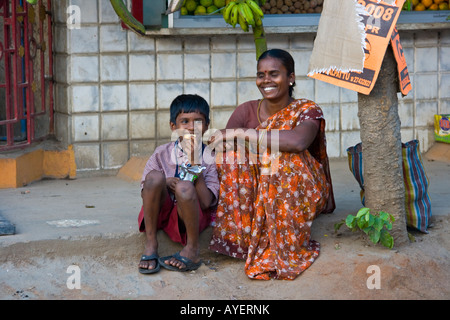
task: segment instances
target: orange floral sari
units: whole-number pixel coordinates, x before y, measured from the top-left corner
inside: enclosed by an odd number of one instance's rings
[[[225,152],[229,162],[217,165],[220,183],[219,200],[210,246],[211,250],[234,257],[246,259],[245,272],[251,278],[267,280],[271,278],[282,279],[294,279],[311,265],[319,255],[320,243],[310,239],[312,221],[321,212],[330,212],[334,210],[334,201],[326,151],[325,134],[325,121],[321,110],[314,102],[307,100],[297,100],[265,121],[256,129],[279,130],[290,130],[306,119],[322,119],[320,130],[310,149],[300,153],[279,152],[270,156],[270,151],[266,151],[255,165],[249,160],[248,151],[244,162],[236,159],[242,159],[238,150]],[[261,174],[264,167],[271,169],[269,174]],[[230,156],[236,163],[229,163]]]

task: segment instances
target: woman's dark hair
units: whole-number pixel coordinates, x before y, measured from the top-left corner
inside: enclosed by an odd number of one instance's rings
[[[261,54],[261,55],[258,60],[258,63],[262,60],[269,57],[279,59],[287,70],[287,76],[288,76],[293,73],[295,74],[295,65],[294,60],[290,53],[284,50],[280,49],[270,49]],[[289,94],[291,98],[293,95],[293,87],[296,85],[294,80],[293,84],[289,86]]]
[[[210,109],[208,104],[206,100],[202,97],[198,95],[194,94],[182,94],[175,98],[172,102],[170,106],[170,122],[175,124],[177,116],[181,113],[185,113],[198,112],[202,114],[205,118],[207,126],[209,125],[210,119],[209,117],[210,113]]]

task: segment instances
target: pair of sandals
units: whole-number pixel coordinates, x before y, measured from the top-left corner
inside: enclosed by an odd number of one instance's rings
[[[179,252],[172,255],[160,258],[157,254],[147,255],[141,255],[141,261],[150,261],[155,260],[156,262],[155,268],[151,269],[145,268],[139,268],[139,272],[142,274],[151,274],[155,273],[159,271],[161,266],[168,270],[175,271],[179,271],[183,272],[197,270],[201,266],[202,262],[200,261],[196,263],[191,260],[191,259],[181,256]],[[164,262],[172,258],[176,258],[175,259],[184,263],[185,267],[181,268],[176,267]]]

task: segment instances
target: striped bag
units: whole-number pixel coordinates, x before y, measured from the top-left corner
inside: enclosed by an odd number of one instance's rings
[[[413,140],[402,144],[402,156],[403,180],[405,187],[405,205],[407,226],[414,228],[424,233],[428,233],[427,229],[429,225],[432,214],[431,209],[431,203],[428,191],[429,181],[424,168],[419,150],[419,140]],[[361,188],[360,193],[362,205],[365,206],[363,167],[362,152],[362,143],[358,144],[347,149],[349,168]]]

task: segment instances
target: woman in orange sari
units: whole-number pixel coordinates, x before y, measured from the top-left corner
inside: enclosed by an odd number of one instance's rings
[[[210,246],[211,250],[234,257],[246,259],[245,272],[252,279],[294,279],[312,264],[319,254],[320,244],[310,238],[312,221],[320,212],[332,212],[335,207],[325,140],[325,122],[322,111],[313,101],[302,99],[294,99],[292,95],[295,84],[294,61],[288,52],[278,49],[274,49],[264,52],[258,61],[256,83],[264,99],[249,101],[238,106],[228,121],[226,129],[222,130],[220,138],[212,142],[216,146],[232,141],[245,142],[246,148],[242,148],[243,143],[218,154],[220,162],[217,166],[220,182],[219,201]]]

